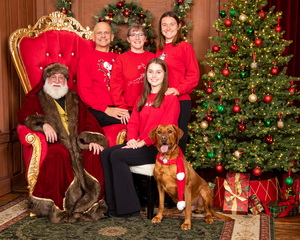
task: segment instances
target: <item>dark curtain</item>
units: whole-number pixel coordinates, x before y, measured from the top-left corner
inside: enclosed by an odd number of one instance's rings
[[[288,40],[292,40],[293,42],[286,50],[286,55],[293,55],[293,57],[288,64],[287,75],[295,77],[300,77],[300,0],[268,0],[268,4],[266,6],[263,10],[267,12],[271,6],[275,6],[274,12],[281,11],[283,14],[281,19],[280,24],[285,32],[284,39]],[[298,91],[300,87],[300,85],[298,82]]]

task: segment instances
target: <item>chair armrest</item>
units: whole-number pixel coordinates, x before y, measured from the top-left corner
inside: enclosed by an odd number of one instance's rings
[[[109,147],[124,143],[126,138],[126,125],[122,124],[113,124],[115,125],[111,125],[103,127],[104,134],[108,140],[108,143]]]
[[[34,189],[37,179],[39,172],[39,168],[44,160],[48,150],[48,145],[44,134],[40,132],[34,132],[24,125],[18,125],[17,130],[18,135],[20,141],[23,146],[23,150],[24,162],[25,162],[27,175],[26,175],[28,183],[29,193],[31,195]]]

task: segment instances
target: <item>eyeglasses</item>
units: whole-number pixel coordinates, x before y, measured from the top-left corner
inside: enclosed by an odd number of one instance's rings
[[[128,35],[130,36],[128,37],[133,37],[137,36],[141,37],[146,35],[143,33],[132,33]]]

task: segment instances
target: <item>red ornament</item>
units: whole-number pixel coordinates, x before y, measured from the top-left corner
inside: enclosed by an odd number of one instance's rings
[[[104,22],[104,19],[103,18],[99,18],[98,21],[99,22]]]
[[[217,172],[223,172],[224,170],[224,168],[220,163],[216,165],[215,168]]]
[[[208,86],[205,90],[207,94],[212,94],[214,90],[213,89],[213,88],[209,86],[209,88]]]
[[[116,4],[117,8],[121,9],[124,5],[124,2],[121,1]]]
[[[146,39],[145,44],[145,46],[148,46],[150,43],[149,39]]]
[[[266,143],[269,144],[273,143],[273,141],[274,141],[272,136],[267,136],[265,139]]]
[[[146,15],[142,14],[141,14],[138,16],[142,19],[145,19],[146,17]]]
[[[282,31],[282,27],[278,25],[278,26],[275,27],[275,31],[278,33],[280,33]]]
[[[258,14],[260,17],[260,19],[264,19],[266,16],[266,12],[265,12],[262,10],[258,12]]]
[[[277,67],[273,67],[270,71],[272,75],[276,75],[280,72],[279,71]]]
[[[218,52],[220,49],[221,48],[217,45],[214,45],[212,48],[213,53],[214,52]]]
[[[264,96],[263,101],[266,103],[268,103],[272,102],[272,96],[268,94]]]
[[[184,4],[184,0],[177,0],[178,4],[179,5],[180,5]]]
[[[238,123],[238,130],[242,132],[246,130],[246,125],[244,123],[240,123],[239,125]]]
[[[109,18],[111,18],[115,15],[111,12],[110,12],[107,14]]]
[[[241,107],[239,105],[235,105],[235,107],[234,105],[232,109],[234,113],[239,113],[241,111]]]
[[[263,173],[262,172],[261,168],[257,167],[255,168],[254,168],[252,172],[254,174],[252,175],[259,176]]]
[[[293,95],[296,91],[296,88],[292,87],[290,87],[289,89],[288,87],[288,92],[293,93]]]
[[[129,17],[130,13],[128,10],[125,10],[123,13],[124,17]]]
[[[258,47],[262,46],[263,43],[262,39],[257,38],[256,40],[255,38],[254,44]]]
[[[226,19],[225,21],[224,19],[224,25],[227,27],[231,27],[232,25],[232,21],[230,19]]]
[[[226,68],[222,70],[222,75],[226,77],[230,75],[230,71]]]
[[[64,8],[62,8],[61,11],[63,14],[67,14],[68,11]]]
[[[235,53],[236,52],[238,51],[238,46],[235,44],[230,47],[231,52]]]
[[[207,122],[212,122],[213,121],[213,117],[209,114],[207,114],[206,117],[205,117]]]

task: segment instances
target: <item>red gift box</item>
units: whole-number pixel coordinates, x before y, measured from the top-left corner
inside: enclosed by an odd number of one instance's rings
[[[225,193],[224,197],[223,212],[226,213],[230,213],[247,214],[248,212],[248,202],[249,190],[250,174],[246,173],[227,173],[226,178],[224,182]]]
[[[214,195],[214,206],[221,207],[221,208],[223,207],[224,199],[224,192],[225,194],[224,184],[223,186],[225,179],[220,177],[216,177],[215,182]]]
[[[272,200],[279,200],[280,194],[280,189],[278,180],[277,177],[265,180],[250,181],[250,196],[255,194],[258,198],[260,202],[268,202]]]
[[[255,194],[249,197],[249,208],[252,213],[252,214],[256,215],[264,210],[264,209],[261,203]]]

